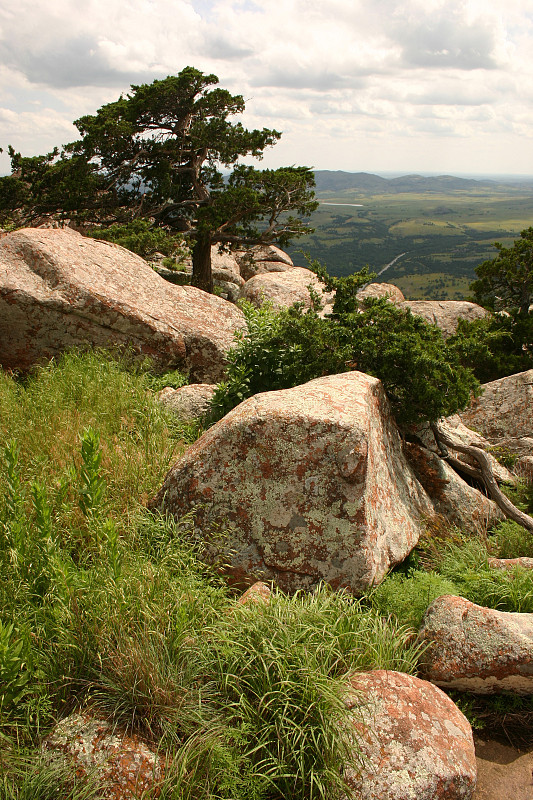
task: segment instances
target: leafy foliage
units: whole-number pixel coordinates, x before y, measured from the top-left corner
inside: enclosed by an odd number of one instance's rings
[[[469,369],[462,366],[456,351],[448,346],[438,328],[382,299],[371,299],[358,303],[355,296],[359,286],[368,281],[367,271],[360,275],[331,279],[327,285],[336,287],[336,298],[332,316],[321,317],[317,308],[305,309],[298,305],[277,312],[267,306],[257,309],[249,305],[243,306],[249,329],[243,334],[239,334],[236,345],[229,355],[226,381],[218,386],[213,399],[213,415],[219,418],[238,403],[257,392],[288,388],[320,376],[355,369],[377,377],[382,381],[399,423],[410,423],[422,419],[435,420],[465,407],[478,389],[478,383]]]
[[[506,248],[499,243],[494,243],[498,253],[496,258],[484,262],[475,269],[479,279],[473,283],[471,287],[478,302],[487,307],[497,311],[515,312],[522,316],[528,315],[530,305],[533,303],[533,226],[521,232],[520,239],[516,240],[511,248]]]
[[[44,156],[25,158],[11,148],[12,175],[0,180],[0,218],[16,216],[26,224],[44,215],[74,219],[80,224],[99,225],[99,236],[105,236],[101,229],[118,224],[111,236],[133,243],[139,249],[151,250],[157,241],[170,248],[169,236],[157,236],[154,229],[161,228],[168,234],[183,234],[191,244],[193,263],[193,284],[212,292],[211,245],[215,243],[226,245],[279,241],[284,243],[309,231],[306,219],[315,208],[313,171],[302,166],[263,171],[237,163],[244,156],[260,158],[265,148],[274,144],[282,135],[273,129],[248,130],[230,118],[244,111],[244,99],[216,86],[218,78],[187,66],[178,75],[131,87],[131,93],[101,107],[95,115],[87,115],[74,122],[82,138]],[[145,231],[130,227],[140,219],[150,222]],[[235,168],[226,180],[220,168]]]
[[[187,250],[184,246],[183,237],[179,234],[173,234],[167,229],[157,226],[148,219],[136,219],[125,224],[114,224],[106,227],[90,229],[87,233],[93,238],[106,240],[120,245],[144,258],[149,258],[157,252],[162,253],[174,262],[178,262],[187,255]]]
[[[455,353],[461,364],[471,369],[479,380],[483,383],[533,368],[533,314],[521,315],[515,311],[504,315],[494,315],[490,317],[471,321],[459,320],[456,333],[448,339],[447,345]]]

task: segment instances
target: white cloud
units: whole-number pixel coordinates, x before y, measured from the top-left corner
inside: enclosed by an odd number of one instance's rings
[[[129,85],[176,73],[188,64],[220,76],[222,86],[245,97],[248,106],[242,121],[252,127],[272,127],[285,131],[281,142],[265,156],[264,164],[305,163],[324,168],[379,170],[451,170],[443,162],[456,157],[456,172],[473,171],[473,165],[485,172],[533,172],[531,133],[533,127],[533,11],[530,0],[306,0],[87,0],[82,8],[75,0],[19,0],[16,6],[0,8],[0,146],[10,143],[26,153],[44,152],[76,137],[71,121],[118,97]],[[0,170],[9,167],[3,155]]]

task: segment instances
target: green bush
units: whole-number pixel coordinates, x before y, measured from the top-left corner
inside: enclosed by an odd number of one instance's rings
[[[139,255],[144,258],[148,258],[158,252],[164,254],[168,259],[165,266],[170,267],[170,265],[177,267],[179,262],[189,253],[180,234],[173,233],[161,227],[156,227],[148,219],[137,219],[124,224],[114,224],[104,228],[92,228],[87,231],[87,235],[93,238],[109,241],[117,244]]]
[[[435,420],[465,407],[480,386],[471,371],[462,366],[456,353],[449,348],[438,328],[382,299],[367,299],[361,311],[351,312],[354,290],[350,279],[337,279],[337,307],[343,310],[330,316],[320,317],[317,308],[305,309],[298,305],[277,312],[267,306],[257,309],[248,304],[243,307],[248,327],[247,331],[238,335],[237,343],[228,356],[227,380],[218,386],[212,401],[213,417],[217,420],[244,399],[258,392],[288,388],[321,376],[356,370],[378,377],[383,383],[398,422],[406,424],[425,419]]]
[[[452,350],[463,366],[470,368],[482,383],[489,382],[513,374],[533,368],[533,313],[526,316],[511,313],[506,315],[494,315],[490,317],[471,321],[459,320],[456,333],[447,340],[448,347]]]

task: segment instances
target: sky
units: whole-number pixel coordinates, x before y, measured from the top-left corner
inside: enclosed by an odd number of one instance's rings
[[[317,169],[376,172],[494,175],[502,174],[533,175],[533,0],[253,0],[83,0],[0,0],[0,147],[12,145],[25,156],[39,154],[78,138],[72,121],[127,93],[131,84],[147,83],[190,66],[218,76],[222,87],[245,97],[246,109],[240,120],[249,128],[273,128],[284,133],[258,166],[306,165]],[[0,154],[0,174],[9,173],[9,157]]]

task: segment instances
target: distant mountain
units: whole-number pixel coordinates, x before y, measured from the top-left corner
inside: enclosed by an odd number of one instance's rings
[[[374,174],[362,172],[354,173],[339,171],[315,170],[316,192],[340,191],[352,189],[368,192],[383,193],[424,192],[444,192],[460,190],[469,190],[493,187],[498,185],[495,181],[460,178],[446,175],[431,177],[426,177],[418,175],[410,175],[389,179],[384,178]]]
[[[377,175],[363,172],[355,173],[340,171],[315,170],[315,174],[316,188],[318,192],[323,191],[337,191],[347,189],[359,189],[367,191],[388,191],[388,185],[390,181]]]

